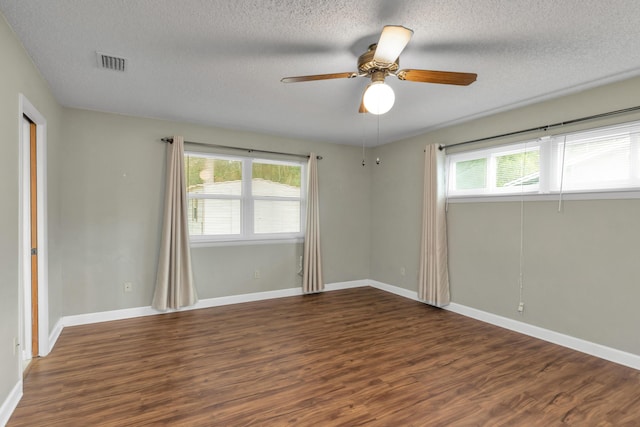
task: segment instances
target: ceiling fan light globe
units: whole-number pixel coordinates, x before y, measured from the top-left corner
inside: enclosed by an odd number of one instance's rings
[[[363,98],[363,102],[367,111],[372,114],[378,115],[387,113],[393,106],[395,101],[395,95],[393,89],[383,82],[373,82],[366,88]]]

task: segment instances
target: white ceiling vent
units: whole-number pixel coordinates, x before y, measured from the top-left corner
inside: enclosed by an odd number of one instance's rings
[[[126,58],[118,57],[99,52],[96,52],[97,56],[98,67],[101,68],[111,70],[124,72],[126,64]]]

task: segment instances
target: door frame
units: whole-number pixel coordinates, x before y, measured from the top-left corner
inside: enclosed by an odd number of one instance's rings
[[[47,130],[46,119],[21,92],[19,96],[19,165],[20,183],[19,187],[20,254],[19,258],[20,308],[20,373],[24,370],[25,362],[31,358],[31,346],[30,342],[31,332],[31,303],[30,299],[31,283],[30,203],[30,152],[29,145],[24,143],[23,116],[27,116],[36,126],[37,190],[38,295],[38,326],[39,356],[45,356],[49,353],[48,282],[47,193],[47,146],[46,142]],[[29,344],[25,337],[29,338]]]

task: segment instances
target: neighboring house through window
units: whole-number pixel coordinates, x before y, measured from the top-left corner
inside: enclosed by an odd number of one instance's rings
[[[185,152],[185,171],[187,183],[189,230],[192,242],[196,243],[230,241],[301,239],[304,235],[305,201],[304,187],[306,167],[306,163],[203,153]]]

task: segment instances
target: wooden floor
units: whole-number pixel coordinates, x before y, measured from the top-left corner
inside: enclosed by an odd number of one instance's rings
[[[360,288],[300,297],[294,297],[89,325],[65,328],[50,356],[36,361],[24,383],[25,394],[7,426],[259,426],[558,426],[640,426],[640,372],[371,288]]]

